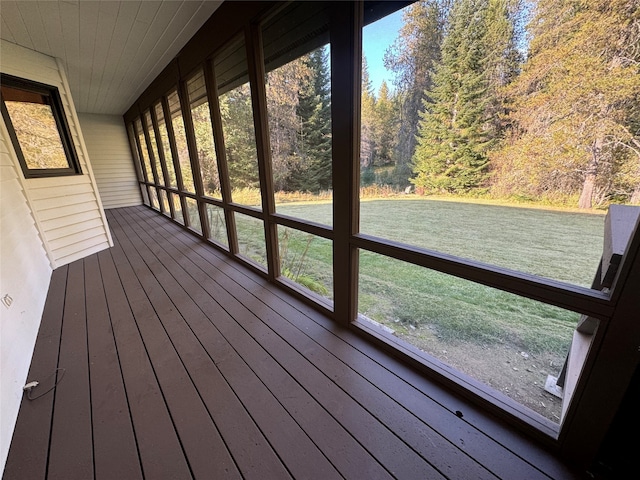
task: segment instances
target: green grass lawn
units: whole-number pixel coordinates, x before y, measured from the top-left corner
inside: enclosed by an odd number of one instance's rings
[[[361,232],[488,263],[589,287],[596,271],[602,250],[604,216],[600,215],[444,201],[413,200],[374,200],[361,202]],[[359,312],[394,329],[402,336],[415,339],[418,344],[429,335],[450,342],[473,342],[483,345],[508,344],[524,351],[564,354],[578,318],[577,314],[484,286],[368,252],[360,252]],[[325,284],[330,292],[331,245],[314,238],[307,247],[308,235],[298,232],[290,237],[288,248],[289,256],[303,262],[301,271]],[[288,204],[277,207],[279,212],[331,225],[331,204]]]

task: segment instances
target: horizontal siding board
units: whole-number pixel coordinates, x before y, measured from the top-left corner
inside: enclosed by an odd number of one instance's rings
[[[56,259],[67,257],[75,253],[93,248],[93,247],[104,243],[104,233],[101,229],[96,231],[95,229],[86,233],[87,236],[82,237],[74,235],[70,238],[79,237],[81,238],[73,243],[67,243],[61,247],[52,251]]]
[[[68,234],[49,241],[50,248],[56,253],[65,248],[71,248],[75,246],[75,244],[89,240],[104,234],[104,230],[101,224],[92,228],[88,227],[82,228],[73,232],[70,231]],[[77,229],[78,225],[73,226]]]
[[[37,210],[43,213],[52,209],[57,209],[73,205],[82,204],[95,204],[96,195],[91,191],[90,193],[62,196],[55,196],[50,198],[35,200],[33,203]]]
[[[78,204],[75,204],[63,207],[45,210],[38,213],[39,219],[46,221],[46,220],[61,219],[67,216],[90,211],[95,211],[99,216],[99,211],[95,204],[85,203]],[[60,225],[66,224],[66,220],[62,220]]]
[[[90,210],[68,215],[63,217],[55,217],[49,220],[41,221],[41,226],[44,231],[50,231],[57,235],[56,229],[63,229],[68,226],[91,221],[95,219],[100,219],[100,212],[94,209]]]
[[[47,231],[47,238],[51,241],[50,245],[55,245],[55,241],[65,237],[86,231],[96,228],[103,228],[101,217],[97,216],[87,221],[75,223],[70,223],[61,228],[52,229]],[[56,248],[55,246],[51,248]]]
[[[48,189],[46,188],[57,190],[69,186],[81,184],[90,184],[90,178],[86,175],[70,175],[72,176],[59,177],[55,177],[33,178],[27,179],[27,185],[30,191],[34,191],[40,189]]]
[[[65,265],[84,258],[88,256],[102,251],[110,248],[109,242],[104,242],[85,249],[76,251],[68,256],[60,257],[56,259],[58,265]]]
[[[30,190],[31,194],[31,198],[33,201],[46,200],[50,200],[54,198],[62,198],[72,196],[74,195],[89,194],[93,195],[93,190],[90,183],[75,183],[75,184],[55,186]]]

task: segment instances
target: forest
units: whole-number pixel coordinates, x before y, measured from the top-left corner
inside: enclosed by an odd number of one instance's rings
[[[406,7],[398,37],[384,55],[385,66],[395,74],[392,86],[383,82],[377,91],[372,88],[365,57],[362,67],[360,186],[381,186],[428,195],[460,195],[593,208],[613,203],[640,203],[640,2],[633,0],[424,0]],[[266,73],[266,86],[272,167],[275,191],[320,193],[331,189],[331,108],[330,47],[326,45]],[[225,147],[234,190],[258,187],[250,94],[247,83],[220,97],[220,110],[225,130]],[[209,128],[207,105],[191,109],[201,156],[214,156]],[[205,174],[208,167],[215,173],[215,159],[200,158],[204,177],[212,183],[206,190],[219,193],[217,173]]]
[[[406,10],[398,39],[385,55],[385,65],[397,74],[393,95],[384,83],[377,92],[371,91],[365,62],[363,72],[361,176],[365,182],[404,185],[411,182],[419,193],[469,194],[535,201],[543,200],[589,208],[612,202],[640,203],[640,3],[636,0],[450,0],[429,0],[415,3]]]

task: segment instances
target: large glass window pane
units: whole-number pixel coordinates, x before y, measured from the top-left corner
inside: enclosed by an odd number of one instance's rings
[[[145,120],[148,130],[151,146],[153,157],[154,164],[159,184],[165,186],[166,186],[164,175],[160,162],[155,133],[152,122],[150,112],[146,110],[145,114]]]
[[[176,177],[170,145],[161,102],[157,103],[154,108],[159,130],[159,138],[164,156],[168,175],[167,186],[174,188],[177,188],[177,184]]]
[[[248,215],[240,214],[234,212],[238,241],[239,254],[244,257],[256,263],[265,268],[267,267],[267,260],[264,228],[264,224],[262,220]]]
[[[148,150],[142,125],[140,118],[136,118],[134,122],[134,126],[142,157],[141,156],[141,161],[143,165],[143,172],[146,177],[146,181],[151,183],[155,183],[153,174],[150,163]]]
[[[332,241],[302,231],[278,225],[278,232],[280,267],[280,272],[282,276],[291,280],[300,286],[327,299],[333,299],[333,270]]]
[[[197,152],[201,173],[204,191],[204,195],[220,199],[221,193],[219,174],[212,126],[205,82],[204,74],[201,70],[187,81],[187,88],[192,119],[194,129]]]
[[[244,38],[241,38],[231,44],[215,57],[214,64],[224,138],[225,150],[233,202],[256,207],[261,207],[260,188],[250,86],[248,80],[246,53]]]
[[[184,192],[195,193],[195,189],[187,143],[183,117],[182,116],[179,94],[175,90],[167,96],[171,118],[171,124],[176,145]]]
[[[555,422],[560,422],[561,400],[543,389],[548,376],[558,377],[564,363],[579,314],[562,309],[370,252],[361,251],[359,259],[359,293],[358,310],[361,315],[383,325],[399,338],[480,381]]]
[[[329,47],[327,6],[320,2],[294,2],[275,17],[266,22],[263,31],[268,116],[274,189],[276,193],[276,209],[279,213],[287,202],[321,203],[332,204],[332,168],[330,51]],[[304,210],[298,212],[301,219],[309,219]],[[328,224],[332,225],[332,218],[328,218]]]
[[[418,2],[364,27],[360,163],[360,232],[461,257],[590,288],[602,254],[605,205],[615,197],[620,202],[631,201],[639,183],[637,177],[621,179],[631,171],[627,149],[601,144],[591,133],[577,133],[601,114],[582,109],[581,99],[569,104],[563,100],[564,91],[579,91],[600,98],[606,94],[579,74],[573,77],[567,72],[581,70],[538,64],[537,53],[526,59],[521,53],[541,32],[520,23],[523,12],[511,11],[506,4],[491,12],[481,5],[476,13],[463,9],[463,1],[446,10],[444,2]],[[606,73],[606,68],[601,75],[612,85],[622,85],[635,76],[628,72]],[[534,68],[545,80],[524,86],[532,77],[519,74],[526,68]],[[591,206],[602,200],[602,209],[578,209],[583,195],[587,194]],[[581,53],[566,51],[580,65],[590,48]],[[543,23],[548,21],[548,11],[533,11]],[[492,56],[482,56],[477,45],[486,45]],[[597,167],[589,162],[597,156],[608,159]],[[499,35],[489,27],[496,23],[505,26]],[[450,82],[452,71],[465,82]],[[589,182],[599,185],[590,190]]]
[[[197,201],[194,199],[187,197],[186,200],[187,212],[185,212],[188,219],[188,226],[197,232],[202,234],[201,222],[198,208]]]
[[[210,233],[209,234],[210,239],[224,246],[228,249],[228,241],[224,209],[210,204],[205,204]]]

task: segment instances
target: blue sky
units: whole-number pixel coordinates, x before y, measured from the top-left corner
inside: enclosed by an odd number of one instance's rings
[[[393,73],[388,71],[384,66],[383,60],[385,52],[398,36],[398,32],[402,25],[402,10],[400,10],[367,26],[363,30],[363,53],[367,59],[369,74],[374,91],[377,93],[382,81],[385,79],[390,89],[393,89]]]

